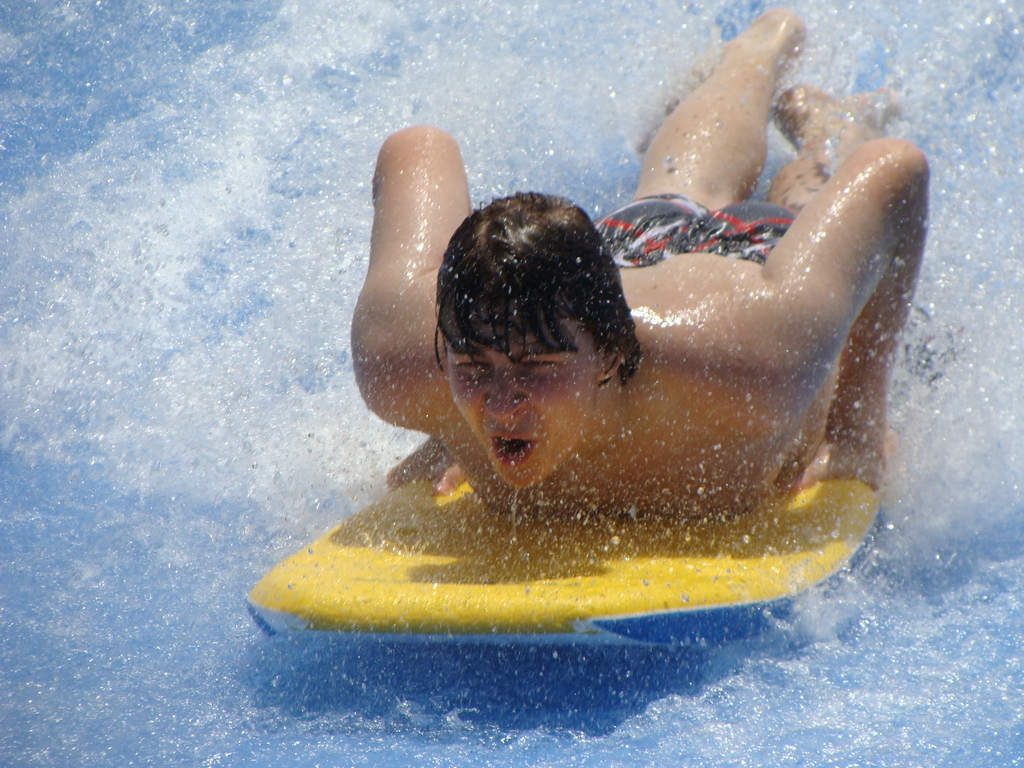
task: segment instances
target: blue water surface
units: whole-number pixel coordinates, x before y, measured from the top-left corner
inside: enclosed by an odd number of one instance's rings
[[[460,138],[476,202],[524,188],[565,194],[597,215],[630,197],[642,147],[665,110],[708,66],[714,41],[731,39],[768,5],[748,0],[514,4],[379,0],[11,1],[0,10],[0,762],[13,766],[854,766],[1003,766],[1024,764],[1024,512],[1021,426],[1024,148],[1024,14],[1012,0],[794,3],[810,27],[800,66],[790,75],[842,94],[890,85],[900,93],[903,114],[890,129],[924,148],[932,164],[930,236],[922,279],[893,387],[892,420],[901,440],[879,527],[851,571],[800,599],[792,616],[760,639],[715,648],[591,648],[387,643],[338,637],[267,638],[246,615],[244,595],[269,566],[381,493],[384,471],[419,440],[371,417],[353,384],[347,327],[366,265],[374,155],[387,133],[413,123],[438,124]],[[783,139],[771,134],[769,170],[792,157]]]

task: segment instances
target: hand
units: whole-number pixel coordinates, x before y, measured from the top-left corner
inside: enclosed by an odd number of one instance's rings
[[[422,445],[388,472],[386,478],[386,486],[388,490],[393,490],[406,484],[418,480],[439,480],[445,471],[453,464],[453,460],[443,443],[435,438],[429,438]]]
[[[439,496],[447,495],[455,491],[462,483],[466,482],[466,478],[460,466],[456,464],[444,445],[434,438],[430,438],[411,454],[389,471],[386,477],[386,486],[389,491],[394,490],[410,482],[421,480],[432,480],[432,493]]]

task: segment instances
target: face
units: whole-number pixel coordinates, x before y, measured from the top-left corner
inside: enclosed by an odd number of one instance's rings
[[[575,452],[584,435],[592,428],[597,406],[599,384],[618,368],[617,359],[597,350],[591,336],[580,328],[574,328],[573,338],[577,352],[552,352],[529,340],[509,356],[490,349],[479,349],[467,354],[446,352],[449,382],[454,401],[487,453],[498,475],[514,488],[524,488],[541,481]]]

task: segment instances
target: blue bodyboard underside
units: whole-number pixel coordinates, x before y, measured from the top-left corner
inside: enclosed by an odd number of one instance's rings
[[[784,618],[792,611],[793,599],[787,598],[773,601],[734,606],[726,606],[629,616],[592,619],[587,623],[593,627],[638,642],[661,644],[695,645],[706,646],[747,639],[760,635],[771,627],[773,620]]]

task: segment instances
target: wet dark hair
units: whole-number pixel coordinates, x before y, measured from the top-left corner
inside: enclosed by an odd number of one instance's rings
[[[553,352],[576,351],[564,323],[576,319],[593,338],[598,349],[620,355],[619,377],[624,384],[639,367],[641,352],[630,310],[625,299],[617,267],[603,248],[600,236],[587,214],[566,199],[534,193],[518,193],[478,209],[463,221],[449,242],[438,277],[437,290],[438,331],[455,352],[466,353],[477,347],[511,354],[513,346],[530,340]]]

